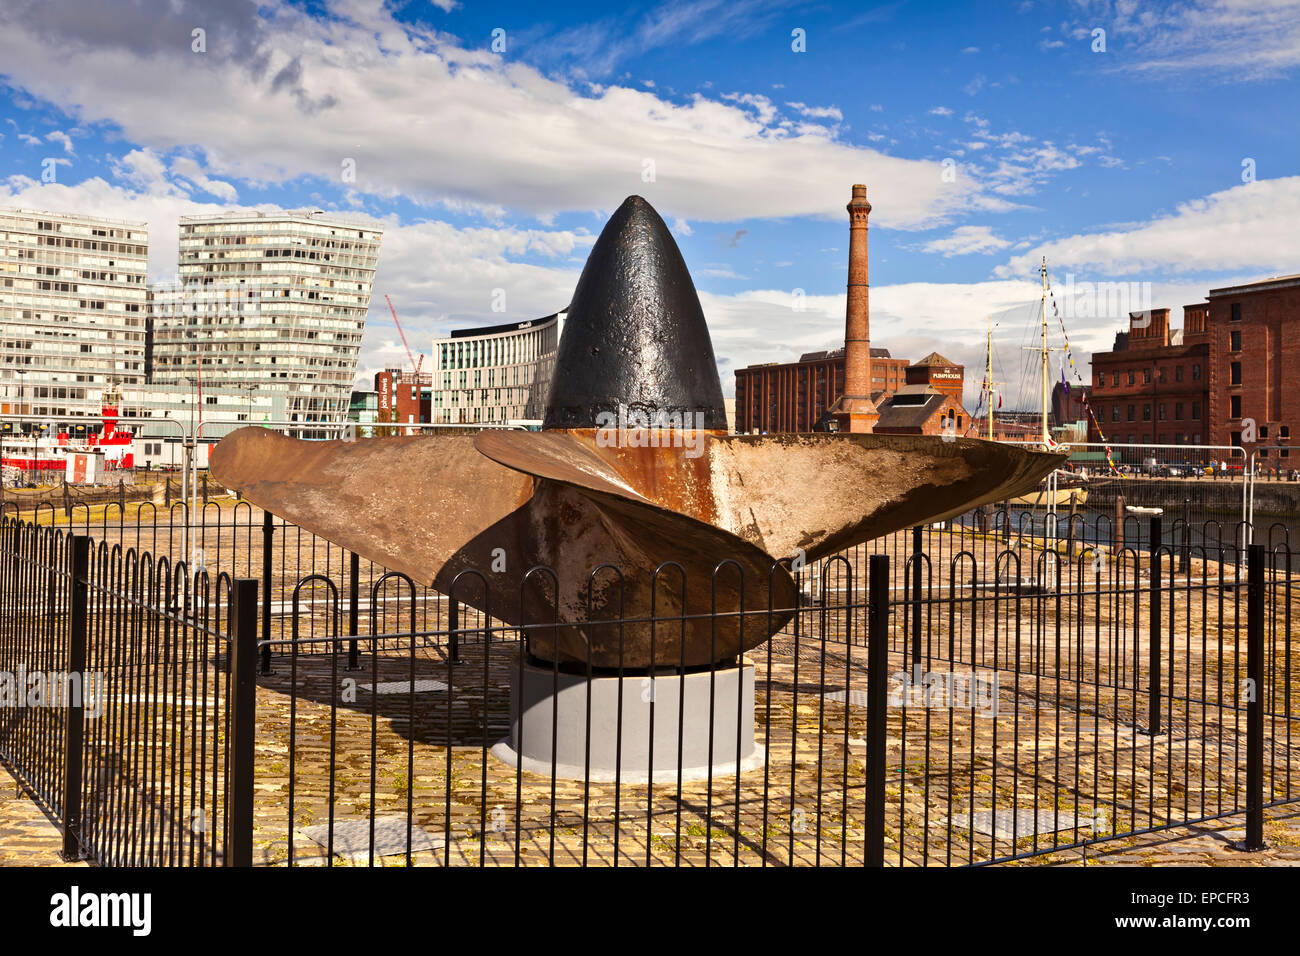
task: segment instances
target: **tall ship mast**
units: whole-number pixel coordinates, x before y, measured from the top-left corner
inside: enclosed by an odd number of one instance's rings
[[[992,370],[992,317],[990,313],[987,317],[986,371],[985,378],[985,385],[987,406],[988,440],[994,442],[994,413],[995,407],[993,399],[996,393]]]
[[[1040,304],[1040,324],[1041,344],[1037,347],[1025,346],[1026,350],[1040,352],[1040,377],[1041,431],[1037,440],[1049,449],[1057,444],[1051,437],[1049,420],[1050,398],[1049,352],[1058,350],[1051,348],[1048,343],[1047,298],[1048,291],[1046,262],[1044,256],[1040,269],[1042,288]]]
[[[1049,360],[1047,308],[1047,273],[1045,257],[1043,257],[1041,267],[1042,288],[1040,309],[1041,321],[1041,366],[1042,440],[1045,446],[1050,447],[1055,444],[1051,438],[1049,426],[1049,407],[1050,403],[1049,380]]]
[[[1048,286],[1046,261],[1044,256],[1040,266],[1041,289],[1039,322],[1040,328],[1040,343],[1037,347],[1025,346],[1028,350],[1040,352],[1040,433],[1037,440],[1048,449],[1055,448],[1058,443],[1051,437],[1050,422],[1051,388],[1050,371],[1050,352],[1058,350],[1048,346],[1048,313],[1047,308]],[[1045,506],[1052,512],[1057,506],[1068,502],[1072,495],[1077,504],[1085,503],[1088,489],[1072,483],[1060,483],[1061,472],[1054,472],[1046,481],[1040,490],[1012,499],[1012,503],[1032,506]],[[990,322],[988,373],[991,382],[991,326]],[[992,419],[990,411],[990,438],[992,435]]]

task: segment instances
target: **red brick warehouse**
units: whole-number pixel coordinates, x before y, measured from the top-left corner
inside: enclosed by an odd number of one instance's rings
[[[761,364],[735,370],[736,403],[734,428],[738,432],[809,432],[844,393],[845,369],[845,353],[843,349],[804,353],[797,362]],[[886,348],[870,348],[871,394],[875,402],[905,385],[906,359],[893,359]]]
[[[1294,457],[1289,446],[1300,423],[1300,275],[1293,275],[1209,291],[1208,299],[1210,416],[1208,437],[1216,445],[1242,445],[1248,454],[1256,451],[1261,467],[1295,467]],[[1248,441],[1253,421],[1255,441]]]
[[[1210,290],[1207,302],[1184,306],[1184,328],[1170,331],[1168,308],[1130,316],[1130,331],[1118,333],[1113,351],[1093,354],[1093,405],[1107,439],[1116,444],[1182,444],[1242,447],[1264,467],[1294,467],[1290,445],[1300,421],[1300,274]],[[1099,440],[1095,425],[1089,439]]]
[[[1185,306],[1183,328],[1171,331],[1169,308],[1131,314],[1129,331],[1116,333],[1113,351],[1093,353],[1091,400],[1097,421],[1089,420],[1089,441],[1106,440],[1115,444],[1197,445],[1208,443],[1209,366],[1210,357],[1204,305]]]

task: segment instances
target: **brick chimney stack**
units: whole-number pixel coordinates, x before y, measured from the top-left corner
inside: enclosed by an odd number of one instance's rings
[[[845,339],[845,391],[834,410],[841,431],[860,433],[871,432],[880,415],[871,398],[871,363],[869,338],[868,261],[868,217],[872,207],[866,197],[866,185],[856,183],[852,188],[852,198],[846,207],[850,220],[850,232]]]

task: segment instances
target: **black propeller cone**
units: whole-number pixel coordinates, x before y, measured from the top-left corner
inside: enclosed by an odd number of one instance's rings
[[[642,196],[629,196],[607,223],[590,254],[571,300],[553,372],[543,425],[547,429],[594,428],[611,424],[601,413],[619,414],[620,405],[651,422],[664,421],[712,430],[727,430],[727,421],[714,353],[699,300],[680,250],[661,217]]]

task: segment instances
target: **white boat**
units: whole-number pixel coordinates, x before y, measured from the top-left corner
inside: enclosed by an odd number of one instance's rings
[[[1080,485],[1072,485],[1068,487],[1058,486],[1054,489],[1042,488],[1035,492],[1010,499],[1010,504],[1017,504],[1029,507],[1049,507],[1053,509],[1069,505],[1073,496],[1076,504],[1081,506],[1086,503],[1088,496],[1088,489]]]

